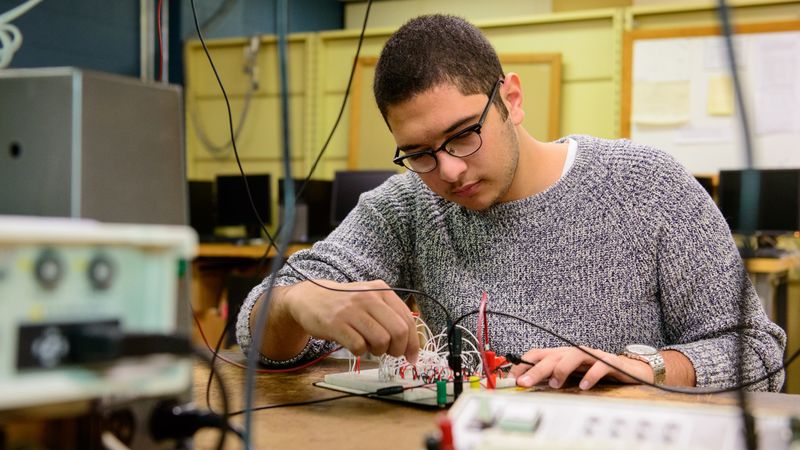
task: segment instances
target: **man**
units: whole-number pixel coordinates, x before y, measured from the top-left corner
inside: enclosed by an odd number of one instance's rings
[[[588,390],[604,377],[632,383],[634,379],[605,365],[604,360],[643,380],[679,386],[730,386],[736,382],[738,302],[746,302],[744,380],[756,379],[780,367],[786,334],[767,318],[749,281],[723,218],[707,194],[679,164],[663,152],[623,140],[612,141],[577,135],[551,143],[539,142],[524,130],[523,92],[518,74],[503,72],[494,50],[478,29],[458,17],[434,15],[411,20],[389,38],[376,67],[374,87],[376,101],[397,143],[395,162],[410,169],[361,197],[358,206],[329,238],[290,258],[291,266],[280,270],[270,302],[263,299],[268,280],[253,289],[240,314],[236,333],[244,349],[249,352],[256,310],[269,307],[269,318],[260,351],[263,363],[277,367],[295,365],[318,356],[337,342],[355,353],[404,355],[413,362],[419,350],[412,313],[389,286],[417,288],[441,302],[454,318],[477,308],[483,292],[489,293],[489,309],[513,314],[557,332],[584,347],[592,356],[524,323],[496,315],[489,318],[492,346],[500,354],[517,353],[536,366],[521,364],[511,370],[522,387],[547,381],[554,389],[563,386],[569,374],[581,374],[580,387]],[[444,312],[426,296],[416,296],[422,316],[435,331],[445,325]],[[781,371],[752,388],[778,390],[784,377]],[[474,329],[474,316],[464,323]]]

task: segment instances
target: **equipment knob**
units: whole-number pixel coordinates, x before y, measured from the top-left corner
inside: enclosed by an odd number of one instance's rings
[[[35,271],[36,278],[41,285],[47,289],[54,289],[64,274],[64,268],[62,263],[55,252],[51,250],[45,250],[39,257],[36,262]]]
[[[109,288],[114,278],[114,266],[109,258],[103,255],[99,255],[94,257],[90,263],[88,270],[88,277],[93,287],[97,290],[104,290]]]

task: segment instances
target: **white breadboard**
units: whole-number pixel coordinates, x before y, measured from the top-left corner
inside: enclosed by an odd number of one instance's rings
[[[316,384],[318,386],[340,391],[359,394],[374,393],[379,389],[396,386],[411,387],[416,388],[406,390],[402,393],[380,397],[401,401],[431,406],[437,406],[437,393],[435,385],[426,385],[422,380],[400,379],[392,381],[380,381],[378,377],[378,369],[370,369],[357,372],[348,372],[326,375],[324,381]],[[512,377],[498,378],[496,382],[497,389],[507,389],[516,387],[516,380]],[[448,403],[453,402],[453,382],[447,382]],[[471,390],[469,381],[464,381],[464,392]],[[480,383],[485,386],[485,379]],[[482,386],[479,390],[486,390]]]

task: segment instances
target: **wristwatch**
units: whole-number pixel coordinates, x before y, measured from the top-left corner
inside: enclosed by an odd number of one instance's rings
[[[653,376],[654,384],[660,385],[664,384],[666,373],[664,360],[661,354],[654,348],[650,346],[641,344],[630,344],[632,345],[627,345],[621,355],[633,359],[645,362],[649,364],[653,371]]]

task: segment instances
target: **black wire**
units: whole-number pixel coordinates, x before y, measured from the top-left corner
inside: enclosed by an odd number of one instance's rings
[[[311,400],[267,405],[236,411],[229,414],[229,416],[233,416],[255,411],[282,408],[286,407],[303,406],[327,402],[347,398],[357,397],[376,398],[380,398],[386,396],[399,394],[405,391],[419,388],[428,387],[436,383],[427,383],[425,384],[410,386],[402,386],[400,385],[381,388],[373,392],[353,393],[348,393],[343,395],[320,399]],[[315,387],[317,383],[312,383]]]
[[[261,259],[262,263],[268,256],[271,250],[276,247],[275,240],[266,228],[257,211],[240,159],[234,136],[234,130],[230,103],[223,85],[204,40],[198,22],[194,0],[190,0],[196,31],[210,65],[214,73],[224,98],[228,115],[229,130],[231,137],[231,142],[236,162],[245,185],[247,195],[255,215],[269,243]],[[367,7],[358,43],[342,105],[334,125],[297,194],[295,199],[299,199],[313,173],[326,150],[340,122],[348,98],[364,37],[372,2],[372,0],[368,0]],[[446,307],[439,301],[428,294],[418,290],[402,288],[343,289],[324,285],[312,279],[286,260],[285,264],[293,270],[303,279],[317,286],[331,291],[346,292],[394,291],[417,295],[430,299],[442,310],[447,319],[447,326],[451,321],[451,317]],[[219,344],[215,349],[212,358],[215,360],[219,350]],[[226,326],[220,339],[221,343],[228,330]],[[209,387],[214,375],[210,373],[209,380]],[[283,224],[278,227],[277,234],[281,231]]]
[[[229,412],[229,401],[226,387],[221,377],[217,374],[217,381],[220,391],[222,402],[222,412],[221,417],[225,422],[228,429],[221,429],[216,448],[218,450],[222,450],[227,436],[227,431],[236,429],[228,422]],[[208,355],[201,351],[194,349],[193,354],[195,357],[207,365],[211,373],[216,372],[216,369]],[[211,411],[211,405],[209,401],[208,406]]]
[[[211,364],[213,367],[216,363],[217,357],[221,347],[221,345],[227,334],[228,324],[227,321],[219,338],[216,343],[212,353]],[[209,376],[207,382],[205,395],[206,399],[206,403],[210,411],[214,412],[211,405],[210,398],[210,393],[211,385],[215,375],[215,371],[209,371]]]
[[[303,406],[347,398],[354,397],[365,397],[374,394],[368,393],[366,394],[348,394],[321,399],[312,400],[268,405],[261,406],[250,408],[249,411],[253,412],[263,410],[281,408],[286,407]],[[230,413],[229,416],[233,416],[246,413],[248,410],[244,409]]]
[[[294,220],[294,188],[292,179],[289,123],[288,84],[287,44],[288,24],[288,0],[276,0],[276,28],[277,32],[281,107],[282,152],[284,179],[284,225],[289,225],[278,235],[280,239],[276,254],[272,260],[268,285],[264,294],[266,298],[270,298],[278,273],[284,263],[284,256],[287,251]],[[268,308],[262,308],[257,311],[251,345],[251,350],[247,355],[247,369],[245,375],[245,393],[244,406],[247,410],[252,407],[254,399],[256,369],[259,362],[260,349],[269,314]],[[252,435],[252,414],[247,412],[244,419],[245,439],[245,447],[249,448]],[[266,232],[264,224],[256,214],[262,229]],[[251,203],[255,213],[255,207],[251,197]]]
[[[487,314],[505,317],[513,319],[529,325],[558,339],[605,364],[611,368],[632,379],[642,384],[657,388],[663,391],[675,393],[703,395],[728,392],[739,390],[765,380],[783,370],[797,358],[800,354],[800,349],[796,352],[783,364],[778,368],[757,379],[728,388],[718,389],[696,388],[684,388],[659,385],[653,383],[642,379],[624,370],[609,362],[604,361],[599,357],[570,339],[536,323],[512,314],[498,311],[486,310]],[[457,317],[448,332],[449,337],[452,331],[461,321],[470,316],[479,314],[480,310],[474,310]],[[516,355],[511,354],[510,356],[519,358],[524,364],[535,365],[534,363],[524,360]]]
[[[318,154],[309,172],[309,174],[299,192],[302,193],[305,187],[305,184],[313,173],[332,139],[334,133],[337,128],[342,117],[354,77],[354,73],[357,66],[358,58],[362,45],[369,16],[372,0],[368,0],[365,14],[359,39],[355,57],[354,57],[346,89],[344,95],[343,101],[335,122],[322,148]]]

